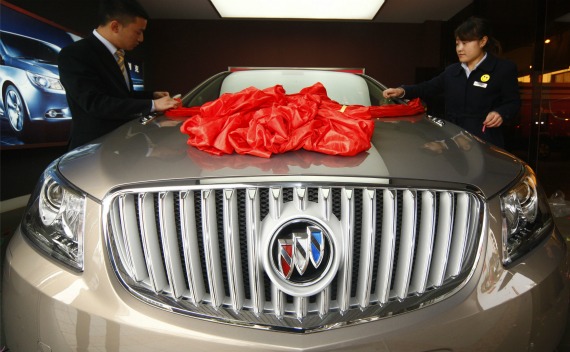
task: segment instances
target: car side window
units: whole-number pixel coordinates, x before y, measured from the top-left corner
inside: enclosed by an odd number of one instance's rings
[[[396,104],[398,103],[391,99],[387,99],[383,97],[382,93],[385,88],[380,85],[367,77],[365,77],[367,83],[370,96],[371,106],[380,106],[385,105]]]
[[[211,80],[203,83],[203,87],[200,87],[194,91],[198,91],[193,96],[190,92],[190,97],[188,101],[184,101],[184,106],[188,107],[199,106],[219,98],[221,86],[223,81],[227,75],[227,73],[216,76]]]
[[[40,41],[33,39],[20,36],[12,35],[8,33],[2,33],[2,39],[4,44],[9,55],[13,57],[34,59],[48,63],[56,63],[58,53],[55,49]]]

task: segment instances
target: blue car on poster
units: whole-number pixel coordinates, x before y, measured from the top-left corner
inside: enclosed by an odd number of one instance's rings
[[[10,128],[2,128],[2,145],[56,142],[67,142],[71,124],[71,118],[64,90],[60,82],[57,64],[57,56],[61,48],[80,38],[65,30],[20,9],[2,4],[0,14],[0,116],[3,126],[7,124]],[[12,140],[11,144],[5,141]]]
[[[0,4],[0,98],[1,146],[8,146],[37,143],[67,143],[72,121],[64,89],[59,80],[57,57],[60,49],[82,38],[71,33],[58,25],[42,19],[35,15],[9,4]],[[143,90],[144,86],[141,63],[128,62],[134,90]]]
[[[60,48],[54,44],[19,34],[6,31],[0,31],[0,86],[2,87],[0,105],[0,112],[18,138],[25,142],[49,142],[66,141],[71,122],[71,117],[66,99],[65,91],[59,80],[59,75],[57,65],[57,58]]]

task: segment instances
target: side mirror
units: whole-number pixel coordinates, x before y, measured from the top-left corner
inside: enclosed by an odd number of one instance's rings
[[[3,57],[3,56],[0,55],[0,65],[5,65],[5,61]]]

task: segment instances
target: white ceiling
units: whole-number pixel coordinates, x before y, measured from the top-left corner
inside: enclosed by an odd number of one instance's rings
[[[422,23],[426,21],[444,21],[448,20],[468,5],[474,0],[385,0],[385,2],[374,19],[374,22],[395,23]],[[145,8],[152,19],[199,19],[212,20],[221,19],[209,0],[138,0]]]

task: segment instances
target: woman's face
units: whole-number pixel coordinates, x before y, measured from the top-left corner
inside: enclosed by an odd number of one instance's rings
[[[487,38],[485,35],[482,39],[478,40],[462,40],[456,37],[456,52],[458,56],[460,62],[468,65],[477,63],[485,54],[484,47],[487,42]]]

